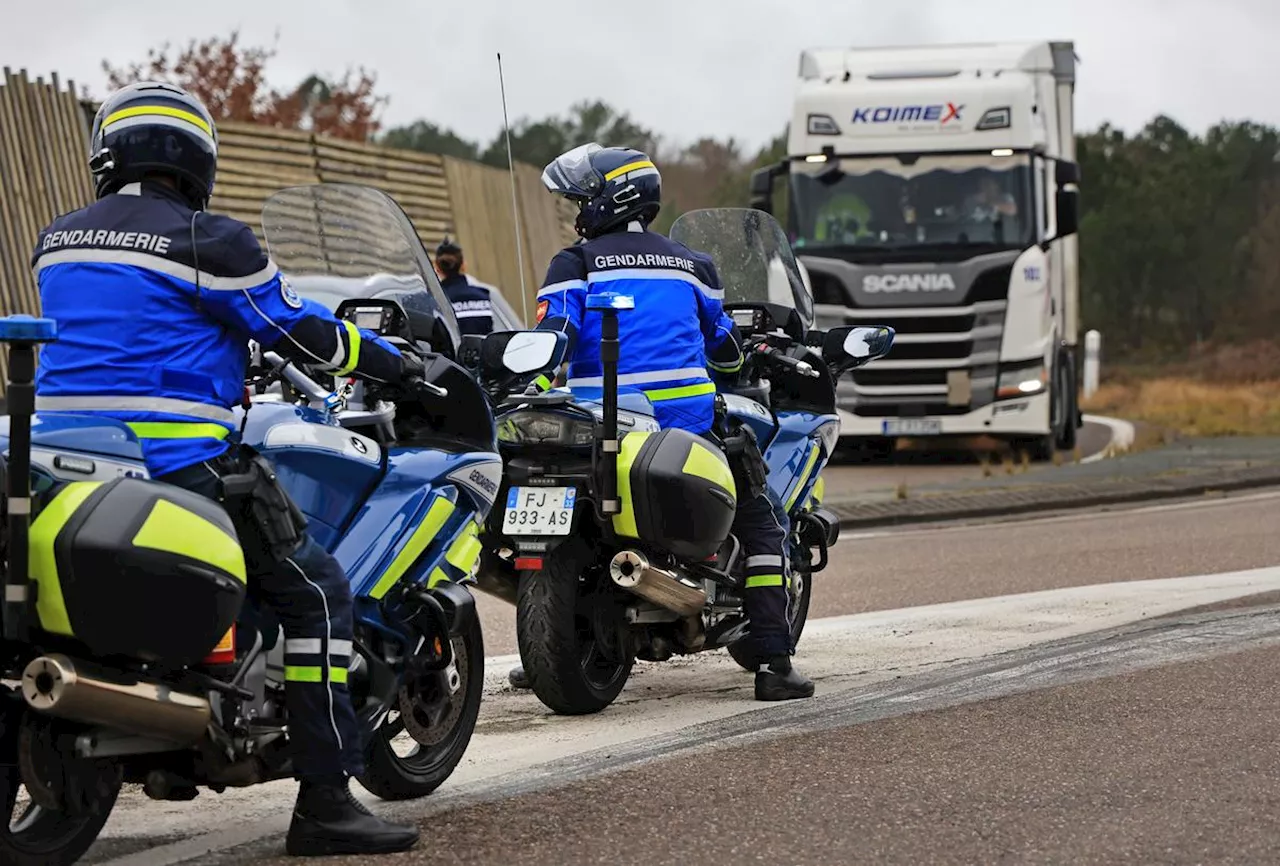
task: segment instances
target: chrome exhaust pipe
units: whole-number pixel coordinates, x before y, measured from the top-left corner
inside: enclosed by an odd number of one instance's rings
[[[609,571],[612,581],[618,586],[683,617],[699,614],[704,608],[707,598],[706,592],[692,581],[674,572],[652,565],[642,553],[632,550],[625,550],[615,555],[611,561]]]
[[[164,685],[143,681],[127,684],[87,675],[69,657],[55,654],[36,658],[27,665],[22,676],[22,692],[27,704],[36,711],[86,724],[100,725],[133,734],[145,735],[183,745],[191,745],[204,737],[211,719],[211,708],[208,699],[175,691]]]

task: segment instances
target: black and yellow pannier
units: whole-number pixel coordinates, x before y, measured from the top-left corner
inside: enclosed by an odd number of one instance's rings
[[[621,438],[617,465],[618,485],[621,512],[613,517],[614,534],[648,543],[688,560],[703,560],[715,554],[731,530],[736,507],[736,490],[732,472],[725,455],[711,443],[699,436],[679,428],[670,428],[657,432],[629,432]]]
[[[58,487],[41,497],[44,502],[30,529],[30,574],[37,587],[37,613],[40,627],[51,634],[74,638],[98,656],[118,655],[175,665],[198,663],[231,628],[245,596],[246,573],[243,555],[232,522],[218,502],[176,487],[142,479],[122,478],[107,482],[73,482]]]

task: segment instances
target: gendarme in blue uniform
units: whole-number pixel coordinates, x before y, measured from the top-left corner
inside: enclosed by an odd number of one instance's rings
[[[615,231],[564,249],[553,259],[538,297],[539,329],[565,329],[574,343],[566,384],[575,391],[601,389],[603,380],[599,354],[601,315],[584,311],[587,293],[614,292],[634,297],[635,308],[619,314],[619,391],[644,393],[653,404],[659,425],[703,433],[713,427],[715,387],[707,370],[732,372],[742,365],[730,319],[722,309],[723,291],[710,258],[656,233],[644,231],[636,221],[625,231]],[[725,367],[708,358],[708,353],[724,348]]]
[[[222,454],[233,425],[232,407],[241,404],[250,340],[312,365],[346,374],[359,367],[361,376],[391,382],[400,376],[398,351],[374,334],[337,319],[324,306],[299,297],[267,257],[249,227],[231,218],[191,209],[177,192],[159,183],[130,184],[83,209],[62,216],[41,233],[33,259],[44,315],[58,321],[59,340],[42,348],[39,363],[36,407],[38,412],[101,413],[128,423],[141,440],[148,468],[154,477],[173,472]],[[386,351],[359,351],[362,342],[373,342]]]
[[[458,323],[459,332],[463,335],[488,335],[493,329],[493,322],[491,294],[496,288],[465,273],[456,273],[441,280],[441,286],[449,300]]]

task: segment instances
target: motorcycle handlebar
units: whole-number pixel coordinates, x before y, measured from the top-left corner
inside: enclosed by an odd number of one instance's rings
[[[788,367],[803,375],[810,377],[818,377],[821,373],[807,362],[790,357],[779,350],[766,344],[761,344],[756,349],[757,353],[782,366]]]
[[[275,352],[268,351],[263,353],[263,360],[270,365],[297,390],[313,401],[328,405],[331,399],[337,396],[322,387],[290,361]]]

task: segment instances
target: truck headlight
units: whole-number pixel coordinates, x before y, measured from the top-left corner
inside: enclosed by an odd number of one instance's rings
[[[1048,379],[1048,372],[1043,363],[1036,364],[1002,371],[999,376],[996,397],[1000,399],[1030,396],[1041,392],[1047,387]]]
[[[498,425],[497,437],[500,442],[512,444],[555,444],[573,446],[585,446],[593,443],[595,427],[592,423],[565,415],[531,411],[518,411],[501,419]]]

